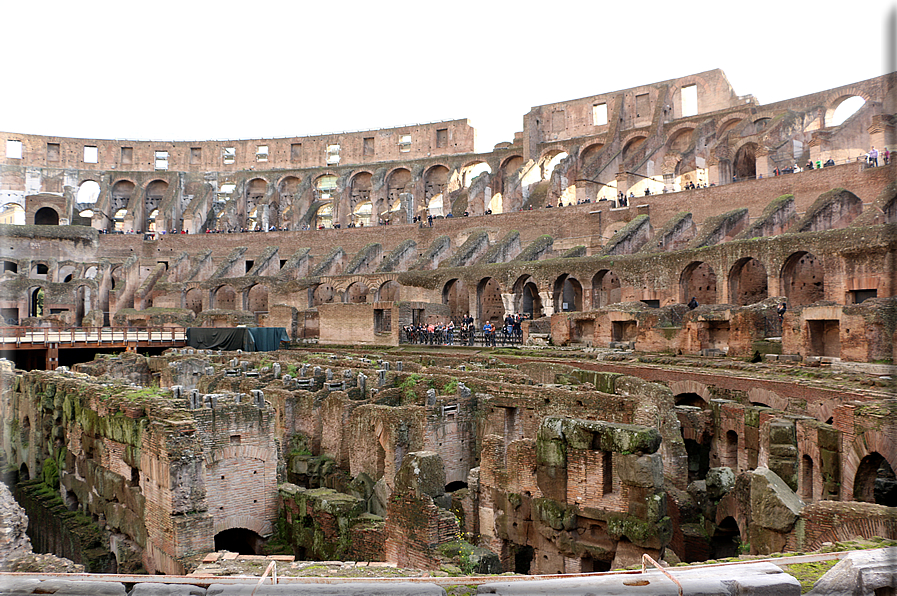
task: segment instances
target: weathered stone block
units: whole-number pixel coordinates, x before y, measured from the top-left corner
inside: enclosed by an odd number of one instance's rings
[[[734,487],[735,483],[735,475],[731,468],[726,467],[710,468],[705,478],[707,497],[713,501],[717,501],[723,497],[726,493]]]
[[[790,530],[798,518],[804,504],[780,477],[767,468],[759,468],[751,472],[751,483],[750,494],[751,510],[754,524],[780,532],[786,532]]]
[[[446,483],[444,465],[440,455],[431,451],[417,451],[406,455],[399,470],[396,475],[394,483],[396,492],[414,492],[416,496],[427,495],[434,498],[441,496],[444,492]]]
[[[623,483],[640,487],[658,487],[663,485],[663,462],[660,453],[654,453],[649,455],[623,454],[617,458],[618,463],[617,472]]]

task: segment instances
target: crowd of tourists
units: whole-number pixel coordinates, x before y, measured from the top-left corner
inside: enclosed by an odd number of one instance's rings
[[[486,321],[481,330],[477,327],[472,316],[466,314],[457,326],[453,320],[405,325],[402,330],[402,341],[406,343],[429,345],[474,345],[478,340],[488,346],[495,346],[499,343],[518,343],[522,337],[522,321],[530,318],[528,314],[514,313],[508,313],[502,322],[501,326],[497,326],[490,320]]]

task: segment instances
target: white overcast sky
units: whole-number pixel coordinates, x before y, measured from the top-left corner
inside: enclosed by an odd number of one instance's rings
[[[764,104],[878,76],[888,69],[886,22],[894,8],[893,1],[849,2],[841,0],[722,2],[640,1],[494,2],[486,0],[324,2],[90,1],[0,0],[0,131],[107,139],[199,140],[284,137],[380,128],[468,117],[478,133],[478,151],[488,151],[495,143],[511,140],[530,107],[607,92],[721,67],[738,95],[753,94]]]

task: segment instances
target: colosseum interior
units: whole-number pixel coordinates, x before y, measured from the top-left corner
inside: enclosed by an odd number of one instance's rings
[[[897,327],[897,172],[885,149],[897,147],[897,75],[892,74],[772,104],[737,95],[721,70],[531,108],[513,139],[479,154],[467,119],[325,136],[194,142],[111,141],[0,132],[0,211],[2,331],[0,457],[5,482],[26,515],[33,551],[65,557],[91,575],[115,574],[123,591],[141,574],[198,575],[195,591],[236,573],[298,575],[313,563],[335,578],[346,570],[427,578],[415,594],[457,583],[504,595],[497,578],[609,572],[656,561],[663,565],[749,557],[826,550],[851,551],[858,540],[892,547],[897,536],[897,431],[893,397]],[[787,565],[764,571],[779,582],[766,594],[800,594]],[[866,102],[845,120],[837,118],[840,104],[857,95]],[[874,593],[897,586],[894,563]],[[588,576],[626,583],[632,574]],[[7,569],[0,581],[26,581]]]

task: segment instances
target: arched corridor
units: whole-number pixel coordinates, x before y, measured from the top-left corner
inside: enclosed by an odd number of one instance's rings
[[[263,547],[266,541],[255,532],[244,528],[233,528],[217,533],[214,538],[215,546],[215,551],[223,551],[234,552],[243,555],[258,555],[263,553]]]

